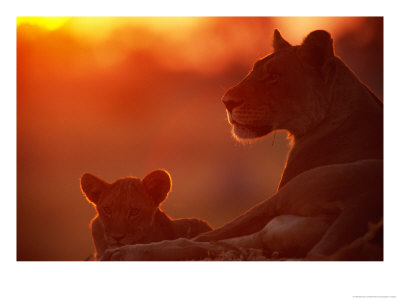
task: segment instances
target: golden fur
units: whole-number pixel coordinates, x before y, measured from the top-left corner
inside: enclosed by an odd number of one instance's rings
[[[220,228],[201,235],[193,241],[167,242],[140,248],[133,246],[123,247],[116,252],[110,251],[106,257],[113,259],[136,259],[144,253],[151,253],[151,259],[159,258],[184,259],[195,259],[204,252],[221,251],[221,245],[239,248],[257,248],[269,252],[278,252],[280,257],[297,257],[313,260],[328,260],[336,258],[342,260],[382,260],[383,242],[378,240],[374,245],[376,251],[367,256],[353,249],[370,249],[359,245],[368,242],[369,225],[383,220],[383,107],[380,101],[352,72],[334,53],[330,33],[320,30],[310,33],[300,46],[291,46],[276,29],[274,36],[274,53],[257,61],[252,70],[239,84],[228,91],[223,98],[234,136],[240,140],[249,140],[262,137],[276,130],[286,130],[293,136],[294,144],[290,153],[276,194]],[[209,241],[218,241],[218,245],[214,244]]]
[[[234,135],[241,140],[262,137],[275,130],[286,130],[294,137],[294,146],[290,153],[280,186],[285,184],[300,173],[318,166],[347,162],[363,159],[383,159],[383,111],[382,104],[372,93],[350,70],[339,58],[333,55],[332,39],[326,31],[315,31],[308,36],[301,46],[290,46],[276,30],[275,43],[276,48],[274,53],[257,61],[252,70],[239,84],[228,91],[223,99],[227,108],[228,118],[232,126]]]
[[[107,248],[114,248],[124,245],[141,244],[184,237],[191,238],[201,233],[212,229],[205,221],[197,219],[182,219],[172,220],[158,207],[165,200],[171,188],[171,177],[165,170],[156,170],[147,175],[143,180],[133,177],[122,178],[110,184],[90,174],[84,174],[81,179],[81,188],[88,201],[94,205],[98,213],[90,223],[91,232],[96,251],[95,257],[99,258]]]
[[[209,234],[201,235],[193,240],[184,239],[134,246],[127,246],[105,252],[104,260],[172,260],[223,259],[223,253],[230,251],[237,253],[234,259],[242,260],[244,249],[262,249],[265,259],[288,259],[299,258],[309,260],[383,260],[383,249],[382,194],[383,187],[382,164],[380,160],[365,160],[346,164],[339,164],[315,168],[301,174],[292,180],[272,197],[254,207],[235,220]],[[212,244],[206,240],[213,240]]]
[[[383,195],[383,111],[382,104],[333,52],[332,40],[328,32],[318,30],[309,34],[301,46],[291,46],[275,31],[274,43],[275,53],[257,61],[253,69],[245,79],[226,93],[223,100],[227,108],[229,121],[232,125],[234,135],[240,139],[261,137],[277,129],[287,130],[293,135],[294,145],[289,155],[277,194],[231,223],[199,238],[199,240],[219,240],[258,231],[276,217],[288,214],[298,217],[323,217],[322,223],[318,220],[318,227],[323,229],[316,241],[304,251],[291,254],[299,256],[307,254],[311,257],[330,255],[342,245],[352,241],[345,239],[349,236],[355,239],[365,233],[369,221],[377,221],[382,217]],[[335,195],[334,202],[337,209],[326,208],[315,213],[321,201],[326,204],[331,199],[331,195]],[[307,189],[317,194],[301,194],[302,189]],[[289,229],[286,234],[294,233],[295,229]],[[286,242],[285,234],[281,234],[282,241]],[[261,214],[263,220],[254,221]],[[304,229],[296,236],[304,236]],[[365,178],[373,178],[368,184]],[[266,210],[272,210],[276,209],[267,215]],[[338,235],[343,230],[343,236]],[[367,190],[370,196],[366,197]]]
[[[340,249],[335,253],[329,257],[329,260],[335,261],[348,260],[383,260],[383,218],[379,222],[375,223],[370,223],[368,232],[361,237],[355,240],[349,244],[345,246]]]

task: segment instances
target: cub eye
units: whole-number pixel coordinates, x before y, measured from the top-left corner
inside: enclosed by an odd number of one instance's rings
[[[136,216],[139,212],[139,209],[135,208],[133,209],[131,209],[129,213],[129,216],[132,217]]]
[[[104,211],[106,215],[111,215],[112,211],[110,207],[104,207],[103,210]]]
[[[280,76],[280,75],[276,73],[271,73],[273,74],[269,74],[266,79],[269,83],[275,83],[279,80]]]

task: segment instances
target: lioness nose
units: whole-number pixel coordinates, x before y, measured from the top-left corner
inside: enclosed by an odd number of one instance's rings
[[[229,112],[232,112],[233,108],[234,108],[240,104],[242,102],[236,98],[232,97],[228,95],[225,95],[222,100],[226,107]]]

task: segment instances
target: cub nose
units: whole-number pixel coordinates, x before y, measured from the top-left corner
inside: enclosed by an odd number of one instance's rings
[[[125,236],[123,233],[121,234],[111,234],[111,236],[114,240],[118,242],[119,241]]]
[[[222,101],[225,105],[227,110],[231,113],[233,109],[234,108],[241,104],[241,100],[238,99],[234,97],[227,95],[225,95],[222,99]]]

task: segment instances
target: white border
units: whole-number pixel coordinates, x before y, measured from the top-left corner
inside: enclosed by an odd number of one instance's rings
[[[1,261],[2,299],[51,299],[112,298],[125,297],[141,299],[171,298],[180,299],[351,299],[355,296],[400,296],[397,285],[399,246],[397,240],[399,224],[396,217],[399,212],[395,173],[398,166],[397,120],[399,111],[397,74],[399,69],[398,58],[399,45],[397,30],[398,26],[397,6],[375,1],[337,1],[333,3],[324,1],[277,1],[273,3],[265,1],[175,1],[67,1],[15,1],[2,11],[0,31],[2,42],[0,59],[2,95],[1,125],[2,131],[2,188],[7,191],[3,199],[1,225],[2,230]],[[15,262],[15,189],[15,136],[15,19],[16,15],[112,15],[116,16],[131,15],[151,15],[226,16],[235,15],[258,16],[298,16],[384,16],[385,36],[385,216],[385,262],[379,263],[217,263],[210,262],[178,263],[33,263]]]

